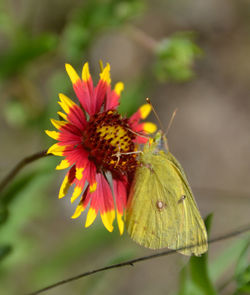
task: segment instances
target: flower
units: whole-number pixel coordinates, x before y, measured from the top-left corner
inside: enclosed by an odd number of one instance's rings
[[[111,87],[110,68],[109,64],[101,71],[99,83],[94,87],[87,62],[83,65],[82,80],[71,65],[66,64],[66,70],[72,83],[76,95],[80,103],[80,106],[63,94],[59,94],[59,104],[64,112],[58,112],[61,120],[50,119],[57,131],[46,130],[47,135],[58,141],[48,149],[48,153],[65,157],[55,169],[65,169],[70,167],[64,179],[59,192],[59,198],[64,197],[72,185],[74,186],[71,202],[73,202],[81,196],[79,203],[72,218],[78,218],[88,205],[90,203],[85,225],[87,227],[93,223],[99,211],[104,225],[109,232],[113,231],[113,223],[116,214],[120,235],[124,230],[123,216],[126,205],[129,187],[137,164],[137,157],[136,152],[138,144],[148,141],[144,134],[155,132],[156,126],[151,122],[140,123],[140,119],[146,118],[152,107],[148,104],[141,106],[137,112],[129,118],[122,117],[117,110],[121,93],[124,87],[123,82],[118,82],[112,91]],[[112,187],[107,178],[108,172],[112,177]]]

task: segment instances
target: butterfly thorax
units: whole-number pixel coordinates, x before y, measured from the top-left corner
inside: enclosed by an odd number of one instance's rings
[[[161,131],[158,131],[156,135],[153,139],[150,139],[146,145],[145,144],[143,152],[141,155],[141,159],[140,159],[142,163],[151,163],[153,158],[155,158],[155,156],[160,155],[166,154],[168,153],[167,144],[167,140],[165,136],[166,135],[163,135]]]

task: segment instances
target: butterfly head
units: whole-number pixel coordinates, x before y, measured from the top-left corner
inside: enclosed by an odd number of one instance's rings
[[[149,140],[147,145],[145,145],[144,149],[144,153],[150,152],[156,154],[157,154],[161,151],[168,151],[167,139],[165,135],[160,129],[156,134],[154,138],[152,138]]]

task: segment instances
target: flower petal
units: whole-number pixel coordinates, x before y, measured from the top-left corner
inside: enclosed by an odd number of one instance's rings
[[[97,211],[93,208],[90,208],[88,212],[85,224],[85,227],[89,227],[94,221],[95,220],[97,215]]]
[[[88,68],[88,63],[86,63],[83,68],[83,72],[82,74],[83,78],[83,82],[80,78],[72,66],[68,64],[66,64],[66,70],[70,78],[73,85],[74,90],[84,110],[90,114],[90,115],[94,114],[94,110],[95,106],[93,103],[93,92],[94,92],[93,88],[93,84]]]
[[[110,89],[111,78],[110,77],[110,65],[107,63],[106,67],[105,67],[100,75],[100,79],[95,89],[94,94],[94,100],[93,102],[95,106],[94,110],[94,114],[95,113],[99,112],[106,96],[108,89]]]
[[[152,109],[152,106],[149,104],[145,104],[143,105],[139,108],[137,112],[132,115],[129,120],[130,124],[132,124],[132,126],[133,126],[138,123],[139,120],[144,119],[148,116]]]
[[[54,127],[60,130],[62,127],[68,124],[67,122],[60,120],[51,119],[51,123],[55,126]]]
[[[97,193],[100,199],[100,208],[101,218],[104,225],[108,231],[112,232],[113,230],[113,222],[115,218],[115,216],[114,203],[111,189],[108,183],[103,175],[99,173],[96,177],[97,181],[97,186],[96,195]]]
[[[121,180],[113,179],[113,186],[114,194],[116,202],[117,221],[119,230],[121,235],[123,234],[124,230],[124,222],[122,218],[126,207],[127,197],[127,190],[128,182],[126,178],[125,177]]]
[[[80,203],[76,208],[75,212],[74,213],[71,217],[73,219],[75,219],[79,217],[84,210],[82,204]]]
[[[84,189],[87,180],[89,184],[88,188],[90,193],[95,191],[97,186],[96,180],[95,179],[96,169],[92,162],[88,161],[87,161],[85,166],[79,167],[76,168],[76,178],[74,182],[76,186],[75,185],[74,191],[71,198],[71,202],[73,202],[79,197],[81,193]]]
[[[61,93],[59,93],[59,95],[60,101],[58,102],[59,104],[65,112],[67,114],[71,111],[69,110],[75,106],[77,106],[72,100],[65,95]]]
[[[118,82],[115,86],[115,88],[112,92],[108,87],[107,94],[105,105],[105,110],[116,109],[119,105],[119,103],[120,95],[124,88],[124,84],[122,82]]]
[[[58,198],[62,198],[67,194],[68,190],[73,182],[75,178],[75,166],[73,166],[68,172],[65,177],[60,188],[59,194]]]
[[[77,163],[77,167],[85,167],[87,164],[89,160],[88,159],[88,152],[83,149],[82,145],[77,145],[73,147],[70,148],[72,149],[67,148],[63,153],[63,154],[66,158],[68,162],[72,165],[76,163]]]
[[[89,81],[89,80],[91,77],[89,70],[89,66],[88,62],[86,62],[83,67],[82,72],[82,80],[85,82]]]
[[[97,188],[93,193],[89,192],[89,193],[91,200],[89,212],[88,211],[85,227],[87,227],[91,225],[94,221],[96,217],[99,210],[100,210],[101,218],[104,225],[109,232],[113,231],[113,222],[115,217],[114,204],[111,189],[109,185],[104,176],[100,173],[96,174]]]
[[[66,148],[66,146],[59,145],[58,143],[57,143],[53,145],[48,149],[47,154],[52,154],[58,156],[63,156],[64,154],[64,152]]]
[[[65,64],[65,67],[68,74],[72,83],[73,84],[78,83],[76,82],[80,81],[80,78],[74,68],[69,64]]]
[[[81,130],[85,129],[86,125],[86,120],[83,112],[78,105],[77,105],[69,98],[65,95],[61,93],[59,95],[60,101],[58,102],[67,115],[67,121],[69,121],[74,125],[76,126]]]
[[[67,119],[67,115],[65,113],[58,111],[57,113],[59,116],[59,118],[60,116],[63,120],[68,121]]]
[[[88,186],[85,190],[80,202],[79,203],[74,213],[71,218],[75,219],[76,217],[77,219],[86,208],[88,205],[90,199],[89,188]]]
[[[45,133],[50,137],[56,140],[58,140],[58,139],[60,135],[60,133],[56,131],[53,131],[45,130]]]
[[[144,122],[146,123],[142,123],[138,125],[137,124],[136,130],[137,132],[141,132],[142,131],[146,133],[154,133],[157,129],[157,125],[151,122]]]
[[[63,159],[60,163],[60,164],[56,166],[56,170],[62,170],[67,168],[71,165],[70,164],[66,159]]]
[[[119,82],[115,84],[114,92],[115,92],[119,97],[121,93],[124,89],[124,84],[121,82]]]

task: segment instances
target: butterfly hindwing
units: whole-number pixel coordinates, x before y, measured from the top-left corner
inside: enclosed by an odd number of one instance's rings
[[[192,245],[198,246],[179,251],[182,253],[188,255],[194,254],[199,255],[207,251],[207,239],[206,230],[185,175],[183,169],[179,163],[170,152],[159,151],[151,150],[146,148],[141,158],[141,166],[137,168],[133,183],[131,189],[128,202],[126,221],[128,232],[133,239],[142,246],[153,249],[158,249],[166,247],[172,249],[176,249]]]

